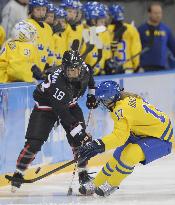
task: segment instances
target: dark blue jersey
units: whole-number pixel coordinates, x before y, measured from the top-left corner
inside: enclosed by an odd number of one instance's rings
[[[143,24],[138,28],[138,29],[141,39],[143,49],[144,48],[148,46],[150,47],[150,50],[149,50],[141,55],[141,59],[140,64],[142,67],[147,66],[160,66],[164,67],[166,66],[167,58],[167,53],[168,49],[171,51],[174,56],[175,56],[175,40],[169,27],[162,23],[161,23],[157,26],[151,26],[147,23]]]

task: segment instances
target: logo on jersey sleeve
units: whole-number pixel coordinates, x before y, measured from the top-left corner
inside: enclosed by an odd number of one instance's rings
[[[11,41],[10,42],[9,40],[8,45],[11,50],[14,50],[16,47],[16,43]]]
[[[44,56],[41,58],[41,62],[46,63],[46,56]]]
[[[38,50],[42,50],[40,51],[44,50],[44,46],[42,44],[38,44]]]
[[[57,60],[61,60],[62,58],[60,54],[58,53],[59,54],[55,54]]]

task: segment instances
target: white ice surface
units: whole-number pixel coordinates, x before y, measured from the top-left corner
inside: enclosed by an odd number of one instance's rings
[[[10,192],[10,186],[0,188],[0,204],[25,204],[48,205],[64,205],[62,204],[71,205],[83,205],[81,204],[90,205],[155,205],[175,205],[175,155],[172,155],[156,161],[146,166],[139,165],[135,169],[134,173],[124,180],[124,181],[121,185],[119,190],[118,190],[110,196],[106,198],[96,196],[86,197],[81,196],[77,196],[78,192],[78,180],[77,175],[74,181],[73,188],[73,196],[67,196],[67,192],[68,188],[71,178],[71,173],[53,175],[47,178],[36,183],[23,185],[19,191],[14,194]],[[89,170],[91,171],[95,171],[99,170],[99,167]]]

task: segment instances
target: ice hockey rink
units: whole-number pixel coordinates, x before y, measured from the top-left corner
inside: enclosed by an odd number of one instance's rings
[[[23,185],[19,191],[15,193],[11,193],[10,186],[2,187],[0,189],[0,204],[4,205],[7,204],[25,204],[48,205],[75,205],[90,205],[96,205],[100,203],[100,205],[111,205],[115,204],[122,205],[175,205],[175,156],[173,153],[171,156],[165,157],[147,165],[148,166],[139,165],[135,168],[135,172],[126,179],[121,185],[119,190],[118,190],[110,196],[105,198],[96,196],[97,195],[86,197],[78,195],[78,179],[76,175],[73,185],[73,196],[67,196],[68,189],[71,179],[72,173],[64,173],[56,174],[32,184]],[[94,167],[89,170],[92,171],[98,171],[101,167]]]

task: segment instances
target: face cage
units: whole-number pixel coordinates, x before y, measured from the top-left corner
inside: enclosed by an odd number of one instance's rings
[[[69,70],[68,72],[69,68],[70,70],[74,70],[75,68],[67,67],[66,69],[66,73],[65,73],[67,77],[69,80],[70,81],[79,81],[81,77],[81,73],[82,69],[81,67],[78,67],[79,71],[79,75],[76,77],[70,77],[68,74]],[[77,69],[78,68],[76,68],[76,69]]]
[[[113,111],[112,110],[112,108],[115,102],[114,101],[110,99],[111,100],[100,100],[99,103],[100,108],[104,111],[105,110],[106,111],[107,110],[109,112]]]

